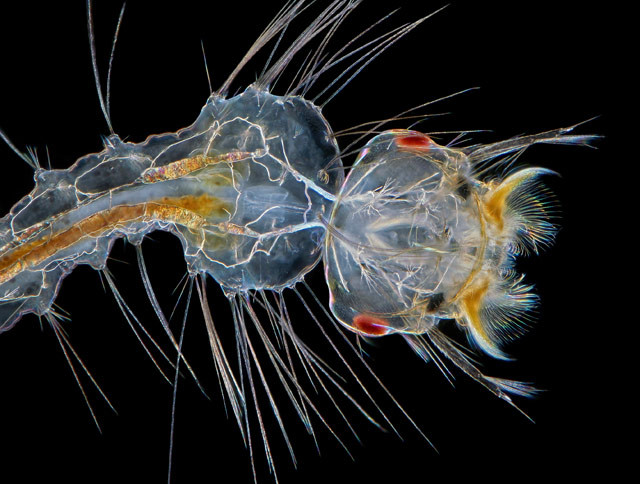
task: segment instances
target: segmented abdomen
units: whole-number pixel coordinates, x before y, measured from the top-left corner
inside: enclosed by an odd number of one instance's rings
[[[328,211],[331,196],[343,181],[339,170],[328,176],[319,176],[323,168],[339,156],[328,125],[316,107],[299,97],[282,98],[250,87],[241,95],[228,99],[212,96],[193,125],[176,133],[153,136],[141,144],[125,143],[114,136],[109,139],[103,152],[83,157],[67,170],[40,170],[35,174],[36,187],[0,221],[0,330],[7,330],[25,313],[43,314],[49,310],[64,276],[79,264],[88,264],[97,269],[104,268],[113,240],[123,236],[136,245],[152,230],[168,230],[181,239],[189,271],[210,273],[227,291],[285,287],[300,279],[318,260],[324,232],[320,219],[321,214]]]

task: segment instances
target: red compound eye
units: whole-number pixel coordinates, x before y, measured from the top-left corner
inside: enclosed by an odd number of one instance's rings
[[[424,151],[429,151],[434,143],[429,136],[416,132],[410,133],[412,134],[398,136],[396,139],[396,143],[398,147],[403,148]]]
[[[388,334],[391,330],[386,321],[376,317],[364,314],[358,314],[353,319],[353,327],[368,336],[382,336]]]

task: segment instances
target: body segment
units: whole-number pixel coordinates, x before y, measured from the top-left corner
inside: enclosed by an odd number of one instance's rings
[[[320,177],[321,169],[337,157],[338,151],[327,124],[315,106],[297,97],[278,97],[251,88],[229,100],[212,96],[193,125],[176,133],[153,136],[141,144],[125,143],[114,137],[110,138],[103,152],[82,158],[67,170],[40,170],[35,175],[36,189],[16,205],[0,224],[0,328],[7,330],[25,313],[45,314],[50,308],[62,278],[78,264],[88,264],[97,269],[103,268],[114,239],[125,236],[138,245],[146,234],[158,229],[171,231],[181,239],[190,272],[209,272],[226,290],[275,289],[291,285],[313,267],[319,258],[323,231],[318,216],[328,211],[331,195],[342,182],[341,173]]]

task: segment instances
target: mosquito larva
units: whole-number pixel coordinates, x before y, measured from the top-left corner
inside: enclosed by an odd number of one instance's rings
[[[334,320],[366,337],[400,332],[420,356],[453,369],[457,366],[508,402],[507,392],[527,396],[533,388],[518,382],[487,377],[438,330],[438,319],[453,319],[485,355],[504,358],[502,344],[520,334],[535,300],[527,279],[521,282],[510,270],[515,253],[535,252],[551,242],[557,224],[554,205],[539,180],[549,168],[514,170],[501,177],[496,169],[508,157],[535,143],[589,144],[593,138],[565,129],[493,144],[500,136],[483,135],[486,145],[449,144],[457,135],[432,133],[437,121],[411,129],[414,119],[354,129],[351,138],[332,135],[339,131],[325,112],[341,102],[340,80],[316,101],[310,101],[344,70],[314,76],[334,60],[368,42],[375,42],[344,61],[344,67],[389,39],[412,43],[411,38],[377,37],[403,23],[385,23],[332,59],[344,41],[324,50],[328,57],[313,57],[319,43],[357,2],[327,2],[313,12],[334,4],[313,44],[292,59],[282,55],[290,45],[301,45],[294,30],[306,25],[296,18],[261,75],[262,65],[254,67],[256,82],[245,91],[239,81],[228,86],[216,65],[217,49],[204,46],[217,90],[191,127],[136,143],[124,137],[109,136],[101,153],[81,157],[71,169],[47,170],[46,157],[40,147],[36,190],[4,220],[0,260],[3,330],[38,320],[27,313],[39,314],[44,325],[51,325],[95,408],[99,397],[65,336],[65,309],[76,319],[72,305],[52,306],[63,276],[79,263],[102,271],[104,282],[170,382],[178,365],[186,379],[203,378],[205,367],[177,357],[185,299],[190,290],[192,309],[201,309],[220,379],[230,422],[240,429],[258,474],[275,462],[280,477],[302,435],[290,436],[297,424],[329,435],[319,449],[354,438],[338,413],[324,426],[325,409],[315,404],[314,384],[328,406],[334,398],[356,415],[346,420],[357,429],[369,419],[388,430],[416,414],[402,410],[368,373],[369,360],[358,361],[358,353],[340,346],[346,359],[368,383],[365,394],[348,386],[325,367],[316,351],[326,345],[342,378],[354,379],[327,341],[297,340],[298,324],[324,324],[333,332],[330,320],[305,289],[302,281],[319,262],[325,264]],[[153,273],[158,260],[138,254],[143,285],[153,310],[145,325],[158,318],[169,334],[169,342],[158,341],[170,360],[166,362],[126,308],[137,309],[110,271],[109,252],[116,238],[124,237],[138,248],[147,234],[159,229],[178,235],[193,284],[183,289],[182,304],[167,326],[172,306],[159,297]],[[232,303],[224,318],[216,317],[219,301],[211,306],[202,275],[212,275]],[[342,153],[360,152],[346,182],[340,164],[354,161]],[[126,49],[124,33],[134,21],[126,12],[117,49]],[[119,101],[115,94],[110,111],[118,135]],[[274,26],[263,62],[281,33]],[[8,118],[0,121],[7,136],[16,140]],[[430,437],[429,418],[421,418],[418,427]],[[106,63],[98,58],[105,96]],[[283,26],[293,20],[294,11],[284,11]],[[93,365],[91,355],[78,352],[89,368]],[[327,110],[315,107],[335,94]],[[214,385],[205,385],[208,396],[216,400]],[[389,61],[384,52],[370,66]],[[361,6],[345,21],[345,25],[367,7]],[[120,75],[116,50],[113,79]],[[190,326],[203,323],[192,313]],[[167,338],[162,328],[153,338]],[[114,27],[98,17],[98,9],[93,20]],[[103,30],[95,36],[104,46]],[[90,372],[100,386],[100,373]],[[348,87],[366,76],[366,69]],[[372,115],[367,121],[391,116]],[[431,454],[427,443],[420,452]],[[357,37],[360,29],[344,39]]]

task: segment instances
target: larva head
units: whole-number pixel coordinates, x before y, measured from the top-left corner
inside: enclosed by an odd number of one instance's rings
[[[325,243],[325,272],[330,291],[330,307],[337,319],[354,331],[369,336],[380,336],[394,332],[423,333],[440,317],[452,317],[452,301],[471,273],[483,238],[474,186],[468,180],[469,165],[461,152],[437,145],[426,135],[414,131],[394,130],[382,134],[371,140],[361,152],[342,187],[332,211]]]
[[[330,290],[330,306],[335,317],[352,330],[368,336],[379,336],[395,332],[424,333],[441,318],[455,318],[479,348],[496,358],[506,358],[499,346],[522,333],[529,311],[535,304],[536,298],[511,268],[514,256],[525,251],[535,251],[552,240],[554,226],[549,222],[547,192],[538,182],[539,176],[549,170],[530,168],[518,171],[501,181],[486,183],[474,179],[470,173],[474,151],[456,150],[436,145],[426,135],[410,131],[391,131],[374,138],[362,151],[344,184],[333,207],[325,244],[325,271]],[[505,153],[504,143],[474,149],[483,156]],[[508,152],[513,150],[515,140],[506,142]]]

